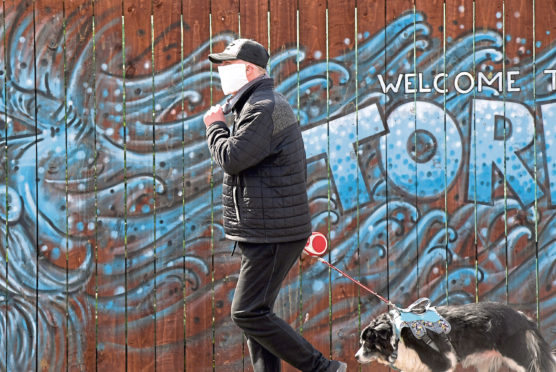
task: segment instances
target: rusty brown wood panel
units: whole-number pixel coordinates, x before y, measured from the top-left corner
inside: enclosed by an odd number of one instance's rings
[[[298,16],[299,52],[298,61],[299,67],[295,66],[299,73],[299,86],[294,89],[290,89],[291,95],[295,94],[295,112],[299,114],[302,129],[316,125],[322,126],[326,129],[327,110],[326,105],[327,96],[326,69],[327,46],[326,33],[327,22],[326,17],[327,1],[298,1]],[[301,296],[301,322],[299,328],[305,338],[326,357],[330,357],[331,351],[329,317],[328,309],[330,305],[329,296],[330,283],[328,277],[328,268],[311,257],[302,254],[301,270],[303,274],[302,279],[303,286]],[[313,158],[308,153],[308,178],[307,183],[313,231],[321,232],[329,238],[328,213],[328,183],[326,154],[327,150],[327,140],[318,141],[322,153]],[[280,29],[276,14],[274,14],[271,23],[271,31],[277,34]],[[315,66],[319,66],[319,75],[315,77],[309,71]],[[312,115],[306,115],[310,106],[313,110]],[[326,253],[325,258],[329,260],[330,255]],[[295,47],[297,48],[297,36]]]
[[[494,171],[492,182],[494,191],[492,196],[494,208],[490,208],[484,203],[478,202],[477,234],[478,248],[478,265],[484,267],[488,274],[488,280],[480,281],[478,290],[479,301],[489,300],[507,303],[506,282],[506,272],[507,244],[505,230],[506,211],[505,206],[506,200],[504,194],[505,189],[503,164],[499,171]],[[485,31],[491,29],[497,30],[499,36],[500,52],[503,51],[504,38],[503,31],[503,1],[477,1],[475,6],[476,10],[475,29],[479,31]],[[505,66],[504,59],[501,55],[485,63],[485,71],[503,71]],[[475,115],[474,137],[483,132],[484,128]],[[478,174],[482,164],[479,160],[474,171]],[[495,286],[498,290],[493,292]]]
[[[554,85],[550,75],[543,75],[542,79],[535,79],[535,97],[536,131],[542,133],[541,138],[537,143],[537,175],[542,184],[550,186],[541,190],[550,197],[544,196],[543,200],[539,200],[537,216],[537,231],[536,242],[538,262],[538,322],[543,335],[554,349],[555,344],[553,318],[554,320],[554,308],[551,304],[556,294],[556,273],[553,269],[554,255],[554,249],[548,242],[551,235],[549,226],[551,226],[554,218],[549,205],[555,205],[555,198],[549,187],[554,187],[554,156],[553,143],[551,139],[553,135],[553,122],[550,118],[549,111],[545,105],[551,91],[554,92]],[[550,1],[542,0],[536,0],[534,11],[534,38],[535,42],[533,46],[534,59],[537,74],[547,68],[547,61],[552,60],[550,51],[555,47],[556,23],[556,4]],[[550,62],[551,68],[554,69],[554,64]]]
[[[48,0],[20,2],[4,1],[4,112],[2,170],[7,195],[17,208],[0,213],[7,296],[1,307],[6,326],[4,357],[7,369],[76,370],[252,370],[243,336],[228,317],[239,264],[239,255],[229,258],[232,244],[223,237],[220,203],[221,170],[212,170],[201,118],[207,107],[223,100],[216,71],[205,59],[210,50],[219,51],[239,33],[271,47],[271,74],[298,114],[305,134],[318,128],[325,135],[307,147],[323,145],[326,150],[308,161],[309,191],[314,228],[330,237],[331,253],[326,258],[403,307],[422,295],[430,296],[436,303],[462,303],[478,300],[506,302],[536,319],[548,340],[554,345],[554,272],[553,268],[554,182],[552,132],[554,85],[546,69],[552,69],[556,10],[550,1],[499,0],[393,1],[311,1],[229,2],[130,1]],[[314,259],[305,256],[288,277],[275,309],[326,355],[358,367],[353,359],[361,326],[387,307]],[[463,71],[492,78],[501,72],[518,71],[520,92],[473,89],[469,94],[454,92],[454,75]],[[445,69],[448,93],[409,92],[384,93],[377,74],[392,83],[399,75],[422,71],[425,85]],[[427,160],[408,168],[396,155],[420,157],[434,136],[437,155],[449,184],[428,185]],[[362,141],[359,150],[342,159],[352,175],[365,177],[364,188],[348,175],[347,182],[338,176],[336,137]],[[364,132],[372,107],[391,130],[368,137]],[[27,347],[16,353],[22,314],[27,314],[37,333],[26,333]],[[409,118],[408,133],[397,134],[395,119],[407,103]],[[426,123],[430,134],[416,131],[422,112],[442,124]],[[494,167],[492,187],[484,188],[483,166]],[[415,183],[399,185],[405,170]],[[345,123],[346,133],[335,133],[333,127]],[[524,112],[528,122],[520,122],[514,114]],[[427,108],[432,107],[444,111],[433,117]],[[496,110],[497,119],[487,118],[488,110]],[[535,198],[528,197],[536,179]],[[361,370],[378,370],[377,363]],[[495,154],[507,159],[498,165]],[[301,58],[297,59],[297,32]],[[481,136],[490,129],[493,138]],[[527,130],[534,122],[534,136]]]
[[[530,134],[529,143],[531,150],[523,154],[528,164],[532,165],[529,171],[531,176],[527,186],[535,195],[532,201],[526,206],[518,205],[512,208],[507,207],[507,227],[510,236],[508,240],[508,283],[509,293],[508,300],[509,304],[522,311],[533,319],[537,319],[537,268],[535,227],[537,220],[535,207],[538,203],[538,198],[540,194],[535,192],[537,176],[534,161],[535,151],[532,147],[540,137],[535,129],[534,120],[534,113],[535,107],[531,107],[526,112],[531,121],[531,131],[521,134],[516,127],[517,123],[515,119],[510,119],[510,127],[508,131],[511,141],[518,135],[526,136]],[[519,77],[513,77],[517,82],[510,85],[510,81],[506,78],[506,92],[518,86],[522,89],[526,86],[534,84],[534,78],[531,70],[534,33],[533,14],[534,9],[529,1],[511,0],[506,0],[504,6],[506,70],[519,73]],[[519,200],[519,196],[509,185],[508,200]],[[512,236],[511,232],[524,227],[530,232],[519,236]],[[510,157],[517,149],[511,145],[506,147]],[[507,105],[516,105],[515,100],[507,99]],[[508,114],[507,117],[515,118]],[[522,175],[523,179],[528,176]]]
[[[386,211],[386,173],[382,171],[380,143],[380,135],[367,137],[359,133],[359,138],[362,142],[359,147],[359,163],[363,174],[370,199],[370,203],[366,204],[362,203],[360,207],[360,224],[359,253],[358,258],[361,271],[361,282],[385,298],[389,299],[389,257],[390,251],[388,242],[391,231],[388,225],[388,217],[377,221],[371,217],[377,212],[383,215]],[[386,48],[387,34],[385,29],[387,1],[372,2],[366,1],[357,1],[357,67],[358,71],[357,88],[357,109],[358,113],[357,122],[358,128],[362,128],[367,118],[359,113],[379,101],[379,110],[384,119],[384,105],[386,95],[382,91],[376,74],[386,75],[386,68],[387,60],[382,52]],[[365,327],[373,317],[389,309],[386,305],[370,293],[360,290],[361,312],[361,328]],[[375,362],[367,366],[363,366],[361,370],[386,371],[391,369]],[[352,364],[351,355],[346,355],[343,359]],[[377,49],[365,47],[375,42]],[[363,189],[359,192],[368,192]]]
[[[399,239],[393,231],[389,231],[389,261],[411,263],[407,268],[409,273],[397,265],[390,265],[389,270],[389,293],[391,301],[402,306],[407,305],[418,298],[417,281],[419,270],[417,238],[417,224],[419,213],[416,207],[416,188],[414,182],[408,182],[406,191],[397,188],[388,172],[393,172],[399,164],[390,156],[396,144],[388,135],[380,145],[385,147],[386,160],[383,160],[388,176],[386,190],[386,197],[388,201],[398,200],[402,201],[399,211],[388,209],[388,218],[392,217],[391,213],[400,214],[402,228],[407,229],[406,235],[411,237],[406,241]],[[414,55],[415,51],[414,36],[416,25],[415,5],[413,1],[405,0],[399,0],[386,3],[386,19],[388,23],[404,17],[407,25],[403,33],[391,35],[387,32],[386,39],[386,74],[397,78],[399,74],[414,73]],[[407,130],[414,130],[415,122],[415,112],[408,106],[409,113],[408,117],[411,122],[403,123]],[[390,132],[394,124],[390,111],[396,108],[386,104],[387,122]],[[405,105],[415,105],[415,99],[413,94],[404,93]],[[413,180],[416,175],[415,170],[405,176]],[[397,123],[399,131],[402,123]],[[387,48],[391,45],[396,47]]]
[[[242,38],[247,38],[256,40],[268,49],[268,39],[269,21],[268,17],[269,13],[269,5],[267,1],[259,1],[255,2],[247,1],[240,1],[240,18],[239,33]]]
[[[210,198],[210,154],[193,151],[195,144],[204,142],[204,126],[199,119],[211,105],[211,76],[209,63],[207,57],[210,49],[211,33],[210,26],[211,14],[210,1],[183,1],[183,71],[180,70],[184,100],[184,158],[185,238],[185,314],[185,371],[193,371],[199,368],[209,371],[213,369],[212,322],[210,315],[212,310],[210,265],[211,261],[210,204],[206,211],[199,211],[194,205],[194,199],[201,197]],[[204,165],[199,173],[192,169],[197,161]],[[202,259],[204,270],[193,263],[195,258]],[[199,72],[203,73],[203,78],[197,81],[193,79]],[[198,92],[201,96],[197,99],[188,92]],[[195,219],[195,214],[200,214],[200,220]]]
[[[232,242],[224,238],[222,226],[221,201],[220,187],[222,182],[222,171],[218,169],[213,169],[212,177],[213,181],[213,202],[212,206],[214,214],[212,240],[212,250],[213,278],[212,286],[213,294],[212,312],[214,319],[214,358],[215,368],[240,369],[244,362],[244,354],[241,347],[242,334],[232,323],[230,313],[231,299],[230,295],[235,287],[240,260],[238,255],[230,257],[233,246]],[[213,52],[220,52],[232,39],[236,38],[239,32],[239,23],[240,1],[236,0],[211,1],[211,13],[212,25],[211,44]],[[212,93],[212,104],[224,104],[223,92],[215,84]],[[213,80],[218,76],[216,66],[213,66]]]
[[[66,162],[65,158],[67,134],[64,115],[65,99],[63,89],[58,90],[58,96],[50,97],[50,84],[64,87],[64,57],[63,2],[45,1],[34,2],[34,58],[35,72],[34,76],[36,101],[34,109],[37,135],[42,137],[45,126],[50,126],[59,134],[51,144],[48,140],[36,140],[36,169],[37,237],[37,305],[38,330],[37,346],[38,368],[42,370],[47,369],[66,368],[69,344],[68,333],[68,318],[62,314],[67,314],[66,277],[63,273],[67,272],[67,199],[65,189]],[[47,287],[49,282],[46,266],[50,264],[57,266],[61,274],[50,285],[55,291],[60,292],[60,299],[54,302],[41,300],[40,292]],[[55,220],[54,224],[62,227],[62,231],[52,235],[42,231],[49,223],[44,224],[48,219]],[[53,324],[49,324],[47,315],[50,310],[61,315]],[[59,212],[53,216],[46,216],[39,210],[50,207]],[[47,152],[57,152],[58,156],[48,162]],[[39,189],[47,190],[53,196],[46,199]],[[39,249],[48,259],[48,263],[40,258]],[[56,112],[49,113],[47,107],[58,107]],[[56,355],[55,359],[50,357]]]
[[[8,148],[9,144],[8,137],[8,110],[5,110],[1,118],[3,125],[0,135],[0,142],[3,148],[0,154],[0,160],[2,163],[2,173],[0,174],[5,184],[1,186],[0,195],[3,195],[2,205],[0,207],[5,217],[2,227],[4,234],[2,244],[4,248],[2,251],[1,269],[6,277],[9,275],[9,250],[10,252],[9,235],[10,231],[9,227],[7,214],[9,205],[8,200],[9,189],[7,180],[9,175],[9,159]],[[8,327],[9,321],[9,307],[7,299],[7,290],[8,286],[6,281],[3,290],[5,294],[0,305],[0,311],[1,323],[4,330],[5,338],[4,347],[0,352],[3,357],[5,370],[9,368],[9,359],[8,355],[9,341],[8,341],[10,332]],[[6,107],[8,97],[6,89],[7,85],[7,76],[6,69],[7,63],[5,38],[1,44],[2,54],[0,57],[0,79],[2,90],[2,104]],[[3,3],[1,15],[1,30],[2,34],[6,34],[6,27],[8,20],[5,3]]]
[[[76,316],[67,316],[67,370],[90,370],[95,368],[96,324],[93,311],[87,309],[93,303],[87,299],[93,298],[96,290],[96,273],[91,272],[80,280],[86,282],[77,286],[70,274],[78,271],[90,263],[93,267],[97,245],[96,232],[97,227],[96,182],[97,163],[96,152],[96,132],[92,130],[90,124],[95,122],[94,94],[91,94],[94,86],[94,75],[95,67],[93,58],[83,58],[92,51],[93,15],[92,2],[87,0],[66,0],[63,4],[62,14],[65,35],[64,40],[64,101],[66,140],[66,167],[65,184],[67,229],[66,236],[67,261],[66,266],[67,277],[66,282],[67,312]],[[92,297],[86,298],[85,293],[93,293]],[[77,107],[83,107],[82,111]]]
[[[274,85],[278,91],[283,91],[286,79],[290,79],[296,75],[297,67],[294,56],[293,59],[288,53],[296,48],[297,22],[297,18],[298,0],[270,0],[268,3],[269,19],[268,30],[269,33],[268,42],[264,42],[264,35],[261,35],[261,43],[268,46],[270,55],[269,66],[269,71],[271,76],[274,80]],[[284,284],[274,305],[274,310],[277,316],[281,318],[294,327],[299,319],[300,298],[299,275],[299,265],[294,265],[292,269],[283,281]],[[284,370],[292,370],[291,366],[284,362],[282,364]],[[297,89],[294,87],[288,90],[293,93]]]
[[[95,294],[98,300],[97,357],[95,370],[107,369],[117,371],[126,371],[128,367],[127,336],[127,274],[128,258],[126,234],[127,198],[128,194],[127,183],[128,176],[125,164],[128,149],[124,145],[124,100],[122,94],[124,89],[122,3],[99,2],[94,4],[95,36],[95,67],[96,85],[91,88],[98,104],[94,128],[98,128],[98,140],[103,144],[98,148],[97,164],[101,165],[97,168],[98,223],[97,227],[98,245],[98,288]]]
[[[447,230],[446,198],[447,164],[446,142],[450,137],[448,130],[456,128],[456,124],[446,117],[444,95],[434,92],[430,83],[436,74],[443,72],[444,56],[443,44],[444,36],[444,0],[428,1],[416,0],[415,7],[416,12],[415,51],[416,62],[414,70],[417,75],[413,85],[415,91],[415,132],[412,139],[412,156],[415,160],[416,170],[416,188],[417,206],[420,215],[419,220],[426,223],[430,218],[436,222],[426,227],[417,222],[418,266],[418,274],[417,293],[419,297],[432,297],[440,301],[447,301],[446,278]],[[424,22],[430,24],[430,39],[419,30],[421,22],[419,18],[421,13],[425,16]],[[435,103],[430,102],[433,97],[438,99]]]
[[[128,369],[142,371],[155,370],[156,340],[156,293],[157,279],[155,275],[156,265],[155,259],[156,249],[156,226],[153,219],[156,215],[156,197],[153,181],[153,102],[153,69],[151,53],[151,21],[152,5],[150,0],[137,1],[125,0],[122,4],[125,24],[125,62],[126,74],[124,107],[126,114],[126,124],[128,140],[127,147],[130,161],[132,156],[141,159],[142,167],[136,167],[126,163],[128,174],[127,226],[128,270],[127,292],[129,293],[127,307],[128,335],[127,339],[128,355]],[[152,228],[144,232],[139,231],[140,225],[146,223],[153,224]],[[135,85],[141,85],[142,94],[132,91]],[[142,289],[142,296],[130,296],[140,288]],[[142,258],[138,260],[132,258],[137,256]]]
[[[183,146],[184,134],[182,85],[182,6],[181,2],[152,1],[152,24],[151,41],[153,49],[152,59],[154,81],[153,85],[154,125],[154,179],[156,210],[154,221],[156,228],[156,311],[156,344],[157,348],[156,359],[156,369],[162,371],[170,370],[177,371],[183,370],[185,365],[184,340],[184,285],[185,281],[184,248],[184,212],[183,207],[184,177]],[[170,73],[174,74],[170,83],[164,81],[163,76]],[[176,219],[169,217],[173,209],[181,218]],[[170,162],[171,157],[181,159],[174,163]]]
[[[17,170],[9,163],[13,156],[10,150],[11,141],[10,136],[25,129],[26,134],[29,136],[33,135],[29,129],[25,128],[14,119],[14,110],[9,108],[10,99],[14,93],[9,91],[8,87],[13,81],[8,55],[10,50],[8,38],[4,37],[2,43],[2,53],[1,60],[3,104],[6,108],[2,118],[4,125],[4,129],[2,135],[2,141],[5,147],[2,153],[2,176],[6,185],[2,185],[5,200],[3,201],[2,212],[4,218],[4,222],[2,228],[4,231],[4,238],[2,244],[4,248],[2,252],[4,261],[2,266],[5,270],[5,277],[9,276],[14,269],[13,263],[10,262],[12,257],[17,254],[17,248],[14,243],[12,236],[13,230],[9,223],[12,219],[8,212],[10,195],[14,195],[14,191],[9,185],[8,181],[10,177]],[[17,320],[12,311],[12,304],[8,300],[8,284],[6,280],[5,290],[6,292],[1,308],[2,308],[3,324],[5,331],[5,349],[0,351],[4,357],[4,363],[3,367],[7,370],[14,367],[17,362],[17,358],[9,351],[15,343],[14,339],[17,329],[16,324]],[[8,1],[3,3],[2,14],[2,34],[6,35],[7,31],[16,25],[17,13],[15,1]],[[35,360],[30,360],[26,363],[29,368],[34,364]],[[27,354],[27,359],[32,359],[31,356],[34,350],[30,350]],[[33,348],[33,344],[29,343],[30,348]]]
[[[459,171],[456,175],[453,186],[448,185],[447,203],[446,208],[449,220],[448,227],[448,241],[449,253],[447,269],[448,281],[448,294],[457,294],[452,302],[472,302],[476,300],[478,280],[476,268],[477,248],[475,217],[476,209],[474,200],[466,200],[468,181],[465,176],[472,174],[465,156],[471,152],[470,142],[473,118],[467,117],[458,122],[449,109],[445,113],[457,122],[460,147],[453,147],[458,145],[457,133],[455,140],[450,141],[447,148],[448,154],[462,152],[462,158]],[[445,38],[446,48],[445,67],[446,73],[454,71],[462,55],[473,56],[474,1],[468,0],[462,1],[446,0]],[[459,54],[454,48],[461,40],[471,40]],[[454,94],[446,96],[446,104],[449,105],[454,99]],[[469,71],[473,76],[477,75],[473,64]],[[469,112],[473,104],[471,100],[466,104]],[[447,86],[451,80],[447,80],[447,84],[441,86]],[[460,271],[462,275],[455,276]],[[457,231],[457,240],[454,235]],[[473,95],[477,94],[475,89]]]
[[[356,110],[355,93],[357,81],[350,73],[334,68],[329,63],[329,117],[338,117],[338,107],[342,107],[343,112],[349,119],[330,120],[329,156],[337,156],[350,169],[337,179],[334,178],[331,209],[333,216],[330,232],[330,252],[338,252],[334,263],[353,277],[358,278],[360,270],[358,255],[361,199],[368,195],[363,183],[358,161],[358,145],[359,137]],[[331,322],[332,342],[331,355],[333,359],[347,360],[350,369],[358,367],[352,357],[358,349],[359,333],[357,323],[359,316],[359,287],[332,271],[332,317]],[[328,2],[328,45],[330,62],[355,73],[356,69],[355,55],[351,56],[356,43],[355,12],[356,2],[351,0]],[[350,143],[344,152],[338,151],[340,144],[332,139],[340,138],[342,131]],[[352,57],[343,61],[338,60],[345,56]],[[347,182],[351,184],[346,188],[343,184]]]

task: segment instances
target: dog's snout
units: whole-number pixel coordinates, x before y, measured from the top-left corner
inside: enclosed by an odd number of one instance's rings
[[[355,358],[359,363],[361,360],[362,350],[360,349],[356,352],[355,357]]]

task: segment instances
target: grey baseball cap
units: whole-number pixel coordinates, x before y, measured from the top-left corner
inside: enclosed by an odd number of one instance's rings
[[[225,61],[236,60],[240,59],[254,64],[266,69],[266,67],[269,57],[268,53],[264,47],[256,41],[249,39],[237,39],[233,41],[225,48],[223,52],[209,54],[208,59],[214,63],[220,63]]]

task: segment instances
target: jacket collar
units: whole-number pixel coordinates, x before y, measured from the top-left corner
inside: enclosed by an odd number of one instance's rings
[[[256,78],[245,85],[238,91],[235,95],[228,98],[223,109],[225,114],[232,111],[239,112],[242,108],[247,99],[251,94],[253,90],[254,90],[260,86],[264,86],[273,87],[273,79],[266,74],[264,74]]]

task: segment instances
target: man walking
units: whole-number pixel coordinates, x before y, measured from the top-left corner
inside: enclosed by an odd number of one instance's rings
[[[238,244],[242,255],[240,272],[232,304],[232,321],[245,332],[251,358],[255,372],[280,372],[280,359],[305,372],[346,372],[346,364],[326,358],[288,324],[274,313],[273,308],[283,280],[300,255],[311,232],[311,223],[306,188],[306,158],[300,127],[292,110],[285,98],[274,90],[273,79],[268,76],[265,69],[269,56],[264,47],[253,40],[239,39],[229,44],[223,52],[209,55],[209,60],[218,65],[222,89],[230,97],[223,107],[217,105],[210,108],[204,116],[208,145],[214,161],[224,170],[222,193],[224,230],[227,238]],[[224,114],[233,114],[233,126],[231,130],[226,126]]]

